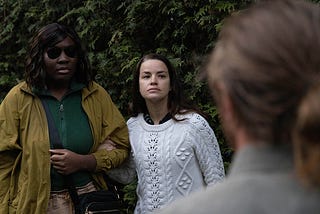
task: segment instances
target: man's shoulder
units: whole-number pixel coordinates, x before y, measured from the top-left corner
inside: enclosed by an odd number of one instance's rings
[[[226,188],[224,184],[216,184],[216,185],[209,187],[205,190],[198,192],[196,192],[192,194],[187,197],[179,199],[175,201],[159,212],[157,213],[160,214],[174,214],[181,213],[188,214],[195,213],[200,214],[213,213],[212,210],[218,211],[216,206],[217,200],[221,198],[220,192],[222,188]]]
[[[268,182],[267,178],[272,179],[276,179],[272,176],[266,176],[261,179],[261,175],[253,176],[245,175],[225,179],[223,182],[207,188],[206,190],[195,193],[185,198],[175,201],[166,208],[162,210],[159,214],[175,214],[180,213],[189,214],[193,213],[202,214],[212,213],[225,214],[231,214],[235,213],[239,214],[262,213],[301,213],[302,210],[308,210],[308,213],[317,213],[320,208],[320,203],[315,203],[315,201],[320,201],[320,194],[319,192],[308,194],[288,179],[286,179],[288,184],[284,183],[284,177],[279,179],[281,181],[272,181]]]

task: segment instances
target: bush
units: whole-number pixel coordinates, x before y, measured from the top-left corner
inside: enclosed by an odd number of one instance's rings
[[[209,115],[209,122],[216,134],[220,145],[226,168],[230,162],[232,151],[226,143],[219,123],[217,111],[205,82],[198,80],[197,77],[201,71],[203,62],[206,56],[214,46],[217,35],[225,17],[238,10],[246,7],[253,1],[247,0],[197,0],[193,1],[181,0],[124,0],[120,1],[104,0],[86,0],[82,1],[64,0],[43,0],[39,1],[33,0],[26,1],[18,0],[0,0],[0,31],[0,102],[12,86],[23,79],[25,53],[28,41],[37,29],[51,22],[58,22],[69,25],[75,28],[89,50],[89,56],[93,69],[97,72],[96,80],[107,90],[126,119],[128,119],[127,106],[131,99],[130,91],[133,71],[139,58],[146,53],[155,52],[165,55],[170,59],[176,68],[182,80],[185,90],[185,94],[205,112]],[[126,192],[125,198],[131,206],[136,201],[134,193],[136,182],[124,188]]]

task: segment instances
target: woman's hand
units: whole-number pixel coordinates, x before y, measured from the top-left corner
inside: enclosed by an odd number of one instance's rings
[[[82,170],[92,171],[95,169],[96,165],[96,161],[93,155],[81,155],[66,149],[53,149],[49,150],[51,154],[52,155],[50,159],[54,169],[56,169],[58,173],[65,175],[66,175]]]

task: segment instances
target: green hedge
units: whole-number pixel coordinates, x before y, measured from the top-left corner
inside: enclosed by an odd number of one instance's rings
[[[254,0],[161,0],[87,0],[83,1],[65,0],[0,0],[0,102],[12,86],[23,79],[24,64],[27,42],[38,28],[52,22],[60,22],[74,27],[80,35],[88,49],[93,69],[97,72],[96,80],[107,90],[125,117],[128,118],[127,107],[131,97],[130,91],[132,78],[132,73],[139,58],[146,53],[155,52],[166,55],[173,63],[183,81],[187,96],[192,100],[203,110],[210,115],[209,122],[216,134],[220,144],[224,160],[227,168],[233,151],[228,147],[222,134],[217,112],[208,89],[206,83],[197,80],[197,76],[201,70],[202,61],[214,46],[217,35],[225,17],[239,10],[247,7]],[[135,183],[124,188],[128,202],[134,205],[135,200],[133,192],[135,188]]]

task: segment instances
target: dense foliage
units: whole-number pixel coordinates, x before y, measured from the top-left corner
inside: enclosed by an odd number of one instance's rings
[[[186,95],[211,116],[210,123],[215,129],[219,129],[216,111],[205,83],[197,80],[197,75],[200,70],[202,58],[214,47],[214,42],[224,17],[237,10],[246,6],[250,1],[246,0],[240,1],[225,1],[209,0],[205,1],[167,0],[162,1],[152,0],[98,0],[76,1],[68,0],[62,1],[54,0],[30,1],[1,0],[0,9],[1,27],[0,38],[0,85],[1,89],[0,102],[10,88],[23,78],[25,53],[28,41],[37,29],[51,22],[58,22],[73,26],[81,36],[88,49],[92,67],[97,72],[96,80],[106,88],[123,114],[127,118],[127,107],[131,97],[130,86],[133,71],[139,58],[144,54],[151,52],[158,52],[169,57],[177,69],[183,81]]]
[[[222,134],[216,110],[207,87],[206,83],[197,79],[199,73],[205,57],[214,46],[217,35],[225,17],[239,10],[247,7],[253,0],[156,0],[88,0],[80,1],[66,0],[62,1],[58,0],[0,0],[0,102],[12,86],[23,79],[25,53],[28,41],[38,28],[52,22],[58,22],[73,26],[80,35],[88,49],[92,66],[97,74],[96,80],[106,88],[125,117],[128,118],[127,107],[131,97],[130,89],[131,87],[132,73],[139,58],[144,54],[151,52],[156,52],[166,55],[174,64],[184,84],[185,94],[209,115],[209,122],[215,131],[221,147],[226,166],[230,161],[232,151],[226,144]],[[127,200],[134,203],[133,189],[130,185],[125,187]]]

